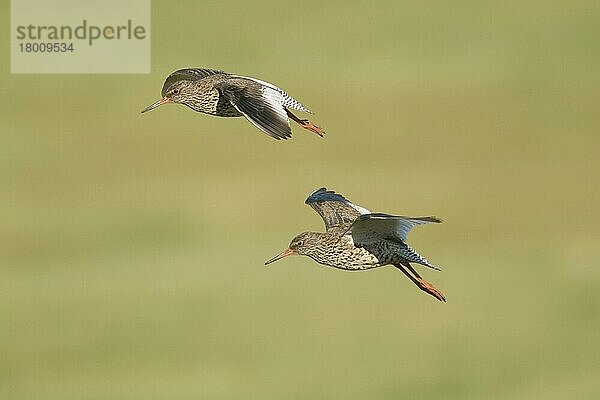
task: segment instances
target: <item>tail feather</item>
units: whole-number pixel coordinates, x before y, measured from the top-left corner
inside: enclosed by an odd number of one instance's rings
[[[405,248],[401,250],[401,255],[406,261],[420,264],[428,267],[435,270],[442,270],[435,266],[417,252],[410,246],[407,243]]]

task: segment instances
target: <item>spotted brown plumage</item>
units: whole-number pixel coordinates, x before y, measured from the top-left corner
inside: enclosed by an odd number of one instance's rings
[[[266,262],[268,264],[290,255],[306,255],[321,264],[344,270],[365,270],[390,264],[395,266],[422,290],[441,301],[447,301],[442,292],[423,279],[410,264],[415,263],[439,270],[406,243],[408,233],[416,225],[442,222],[437,217],[414,217],[398,216],[380,213],[372,213],[368,210],[354,204],[341,195],[322,187],[309,195],[305,202],[313,208],[322,218],[325,224],[325,232],[304,232],[298,235],[291,241],[289,248]]]
[[[199,68],[189,68],[175,71],[166,78],[161,91],[162,98],[144,109],[142,113],[149,111],[163,104],[170,103],[179,103],[187,106],[195,111],[221,117],[244,117],[255,126],[270,136],[276,139],[289,139],[292,133],[289,121],[291,119],[305,129],[315,133],[322,137],[324,133],[323,129],[305,119],[301,119],[290,111],[295,110],[310,113],[312,112],[280,88],[270,83],[253,78],[235,75],[218,70]]]

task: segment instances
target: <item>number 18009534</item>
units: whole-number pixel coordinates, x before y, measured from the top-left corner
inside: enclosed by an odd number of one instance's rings
[[[51,42],[28,42],[26,43],[19,43],[19,48],[21,52],[32,53],[44,52],[49,53],[53,52],[57,53],[72,52],[74,51],[73,43]]]

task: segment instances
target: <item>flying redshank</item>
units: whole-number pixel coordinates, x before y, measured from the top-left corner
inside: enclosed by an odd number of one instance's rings
[[[243,116],[255,126],[270,136],[276,139],[287,139],[291,137],[290,118],[302,127],[321,136],[325,133],[323,129],[307,120],[298,117],[289,110],[297,110],[309,113],[313,113],[281,89],[270,83],[253,78],[236,75],[217,70],[198,68],[189,68],[175,71],[166,78],[161,92],[162,98],[144,109],[142,113],[152,110],[163,104],[170,103],[181,103],[195,111],[222,117],[238,117]]]
[[[414,226],[429,223],[438,223],[442,221],[435,217],[412,217],[398,216],[379,213],[372,213],[366,209],[353,204],[341,195],[321,187],[310,195],[305,202],[311,206],[324,220],[326,232],[304,232],[295,237],[291,242],[288,249],[267,261],[265,265],[290,255],[306,255],[318,263],[340,269],[353,271],[370,269],[390,264],[402,271],[417,287],[441,301],[447,301],[442,292],[423,279],[409,263],[415,263],[439,270],[406,243],[407,235]]]

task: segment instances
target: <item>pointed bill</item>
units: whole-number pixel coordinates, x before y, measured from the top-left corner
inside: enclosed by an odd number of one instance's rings
[[[265,262],[265,265],[267,265],[276,261],[287,256],[295,254],[293,250],[288,248],[288,249],[284,251],[272,258]]]
[[[142,109],[141,113],[146,113],[144,112],[150,111],[164,104],[171,102],[171,99],[167,97],[163,97],[163,98],[155,102],[147,107],[143,110]]]

